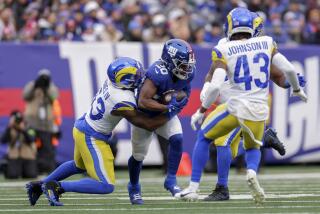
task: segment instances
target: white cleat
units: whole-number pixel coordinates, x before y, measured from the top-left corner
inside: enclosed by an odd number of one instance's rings
[[[264,191],[260,186],[258,181],[257,178],[256,172],[252,170],[247,170],[247,182],[251,192],[251,194],[255,203],[259,205],[264,203],[265,201],[265,195]]]
[[[199,197],[199,196],[196,190],[194,190],[189,187],[186,188],[180,192],[180,199],[183,200],[191,202],[193,201],[197,201]]]

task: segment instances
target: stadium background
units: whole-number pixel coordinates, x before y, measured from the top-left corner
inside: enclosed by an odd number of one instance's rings
[[[267,163],[308,162],[320,162],[320,156],[320,93],[319,87],[320,25],[320,17],[319,2],[315,1],[260,0],[244,1],[191,1],[111,0],[93,2],[83,0],[79,1],[63,0],[57,1],[20,0],[16,1],[4,0],[0,2],[1,13],[0,32],[2,42],[0,44],[0,132],[5,128],[10,111],[17,108],[22,110],[24,106],[21,96],[23,86],[37,75],[38,71],[45,68],[51,71],[53,80],[60,89],[60,99],[63,115],[63,138],[59,146],[57,160],[61,162],[72,158],[73,144],[71,133],[74,120],[87,110],[97,89],[106,78],[106,67],[116,56],[130,56],[143,62],[145,67],[160,56],[162,41],[175,36],[192,42],[197,61],[197,74],[193,84],[192,96],[187,107],[181,114],[185,139],[184,150],[191,154],[196,135],[191,129],[189,123],[192,114],[200,104],[199,96],[204,77],[210,66],[210,50],[223,35],[222,25],[225,15],[235,6],[246,6],[264,17],[266,33],[274,37],[279,44],[280,51],[294,63],[298,72],[304,73],[307,80],[306,92],[309,97],[309,102],[305,104],[298,100],[289,98],[289,92],[277,87],[271,87],[272,107],[271,125],[278,130],[279,137],[286,145],[287,153],[283,158],[270,151],[267,155]],[[129,123],[123,122],[117,129],[120,140],[116,164],[125,165],[131,151]],[[161,159],[156,142],[152,144],[145,164],[161,164]],[[155,28],[165,29],[161,35],[153,35]],[[0,147],[0,156],[5,153],[5,146]]]

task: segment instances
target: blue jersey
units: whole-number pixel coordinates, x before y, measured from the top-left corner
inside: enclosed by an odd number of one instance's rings
[[[167,69],[164,63],[160,60],[157,61],[151,65],[146,74],[146,78],[152,81],[155,86],[157,87],[157,91],[155,96],[152,98],[155,100],[159,102],[160,102],[161,97],[168,92],[173,91],[179,91],[183,90],[187,93],[188,97],[190,96],[191,88],[191,81],[193,80],[195,71],[192,74],[188,79],[184,80],[179,79],[175,77],[173,73]],[[154,116],[158,115],[163,112],[144,110],[146,109],[139,109],[142,111],[149,114],[150,116]],[[139,88],[138,92],[138,96],[139,96],[140,90]]]

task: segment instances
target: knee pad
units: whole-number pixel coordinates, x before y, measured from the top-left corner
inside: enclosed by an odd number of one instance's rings
[[[169,141],[170,147],[175,149],[176,150],[181,150],[182,152],[183,146],[183,138],[182,134],[178,134],[171,136],[169,139]]]

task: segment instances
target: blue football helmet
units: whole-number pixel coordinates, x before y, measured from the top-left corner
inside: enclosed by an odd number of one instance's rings
[[[240,33],[249,33],[252,37],[254,33],[254,27],[253,18],[251,13],[248,9],[240,7],[237,8],[233,9],[227,16],[227,21],[225,24],[225,32],[228,39],[230,39],[233,34]]]
[[[262,35],[263,33],[264,26],[264,22],[263,18],[259,16],[259,14],[255,12],[251,12],[251,14],[253,18],[253,22],[254,32],[253,37],[258,37]]]
[[[164,44],[162,52],[161,59],[166,65],[168,70],[172,72],[177,78],[184,80],[190,78],[195,70],[195,58],[194,53],[191,47],[186,41],[179,39],[172,39],[170,40],[169,40]]]
[[[107,70],[107,74],[112,85],[116,87],[116,88],[125,89],[134,89],[138,87],[142,82],[145,76],[145,72],[141,63],[136,60],[133,59],[128,57],[120,57],[116,59],[109,65],[109,66]]]

